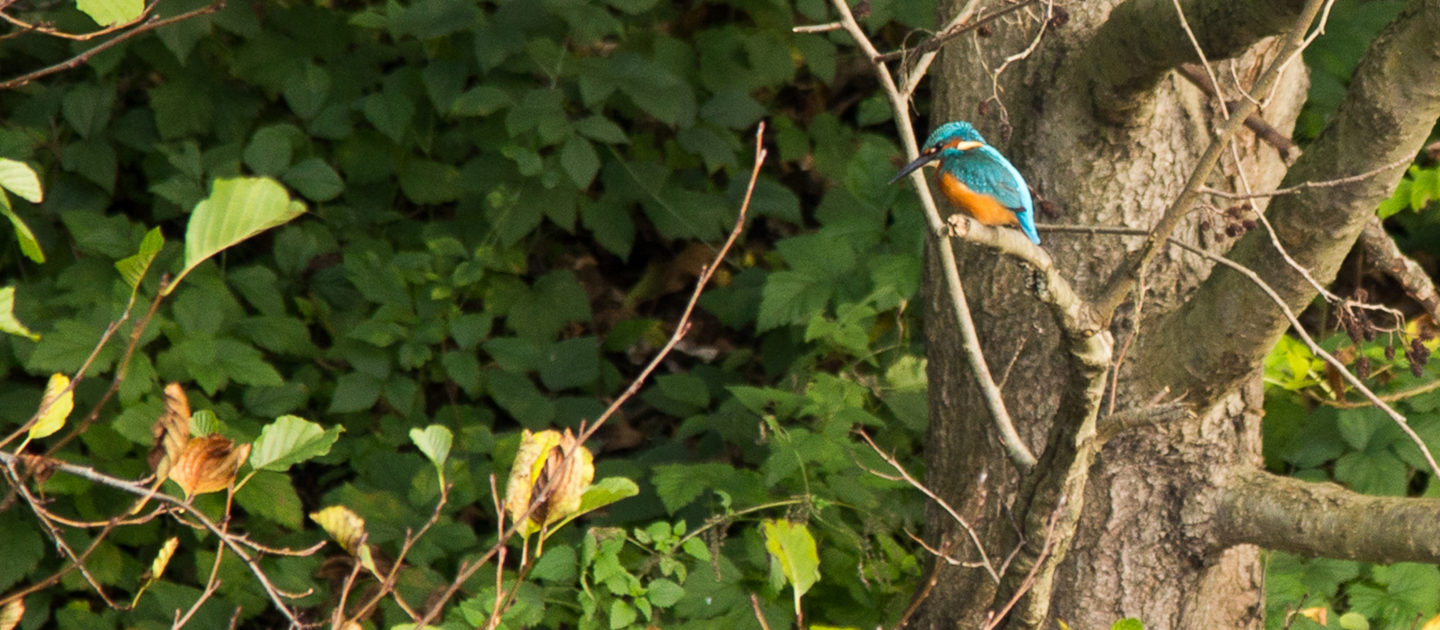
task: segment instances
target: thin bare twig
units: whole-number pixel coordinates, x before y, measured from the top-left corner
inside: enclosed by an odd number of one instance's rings
[[[0,90],[22,87],[39,78],[78,67],[97,54],[140,34],[202,15],[213,13],[224,7],[224,0],[220,0],[216,3],[164,19],[151,18],[135,27],[82,52],[67,60],[20,76],[0,83]]]
[[[764,126],[763,122],[757,127],[755,162],[734,226],[712,261],[702,269],[691,295],[669,339],[629,385],[588,428],[583,427],[576,439],[574,447],[565,453],[564,457],[572,457],[574,448],[578,448],[596,432],[624,403],[638,392],[648,378],[690,330],[690,319],[701,295],[745,227],[749,207],[758,177],[767,153],[762,144]],[[423,627],[436,617],[446,603],[469,578],[504,548],[508,541],[526,522],[531,511],[539,506],[539,502],[533,501],[508,530],[503,529],[495,545],[473,563],[462,564],[454,580],[417,621],[417,627]],[[556,475],[546,487],[540,490],[541,495],[548,494],[561,477]]]
[[[0,19],[17,27],[21,30],[6,36],[11,36],[29,33],[36,33],[58,38],[76,41],[87,41],[91,39],[128,28],[139,23],[150,15],[158,4],[158,0],[153,0],[142,9],[138,16],[131,20],[106,27],[99,30],[87,33],[68,33],[45,25],[26,22],[12,16],[0,9]]]
[[[951,304],[961,336],[963,352],[975,375],[976,381],[1009,458],[1022,472],[1033,469],[1037,460],[1018,434],[979,345],[978,336],[965,296],[953,247],[947,237],[947,224],[942,220],[923,173],[917,171],[911,178],[932,232],[937,236],[937,249],[941,257],[940,268],[945,279]],[[882,62],[874,62],[872,66],[889,100],[909,159],[915,159],[919,154],[915,133],[908,115],[908,100],[898,89],[888,68]],[[845,0],[832,0],[848,32],[869,59],[876,59],[879,55],[874,46],[856,21]]]
[[[1026,0],[989,13],[973,21],[953,21],[930,38],[922,42],[912,49],[904,49],[877,55],[871,58],[877,62],[887,62],[897,60],[913,54],[924,54],[937,51],[951,40],[1007,15],[1035,4],[1042,0]],[[956,17],[966,15],[967,11],[963,10]]]
[[[941,497],[913,477],[894,457],[883,452],[863,430],[855,430],[875,453],[894,469],[904,481],[924,494],[942,508],[966,533],[974,545],[979,555],[983,567],[994,581],[998,582],[1000,577],[990,560],[977,533],[967,520],[961,515]]]
[[[142,497],[149,497],[169,505],[179,510],[172,514],[179,522],[190,524],[178,516],[183,513],[195,518],[202,528],[216,535],[231,551],[237,555],[259,582],[274,606],[288,619],[293,627],[300,627],[304,625],[284,601],[281,591],[277,589],[237,537],[229,534],[201,511],[196,509],[185,499],[162,492],[157,492],[143,485],[101,473],[91,468],[39,456],[16,455],[0,450],[0,465],[11,467],[18,461],[24,459],[43,461],[45,466]]]

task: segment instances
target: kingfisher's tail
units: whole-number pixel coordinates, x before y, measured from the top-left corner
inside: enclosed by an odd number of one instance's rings
[[[1041,243],[1033,220],[1034,214],[1032,210],[1028,210],[1018,213],[1019,226],[1026,236],[1037,245]]]

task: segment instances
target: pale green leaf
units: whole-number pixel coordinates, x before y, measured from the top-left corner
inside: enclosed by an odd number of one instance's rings
[[[131,289],[136,289],[164,244],[164,238],[159,226],[146,233],[136,254],[117,261],[115,266]]]
[[[800,598],[820,579],[819,560],[815,541],[805,525],[785,519],[766,519],[762,524],[766,548],[773,561],[778,564],[781,572],[794,588],[794,597],[797,614],[800,609]]]
[[[328,453],[342,428],[336,425],[327,430],[317,424],[292,415],[285,415],[263,428],[251,451],[250,464],[256,470],[286,471],[291,465]]]
[[[43,193],[38,176],[32,168],[26,163],[6,158],[0,158],[0,187],[8,190],[32,203],[41,203],[43,199]]]
[[[220,420],[212,409],[196,410],[191,416],[188,425],[191,435],[195,437],[201,437],[220,432],[221,428]]]
[[[409,433],[410,438],[435,466],[443,486],[444,480],[444,466],[453,442],[453,434],[448,428],[442,425],[430,425],[424,429],[412,428]]]
[[[0,332],[26,337],[37,342],[41,337],[32,331],[16,318],[13,312],[14,305],[15,287],[0,287]]]
[[[77,7],[92,18],[97,24],[107,27],[116,24],[133,21],[141,15],[144,5],[143,0],[77,0]]]
[[[197,204],[190,218],[186,235],[184,268],[167,290],[173,290],[184,276],[205,260],[219,252],[263,231],[290,221],[304,212],[306,207],[302,202],[292,201],[282,185],[270,178],[215,179],[212,195]]]
[[[13,211],[8,196],[0,189],[0,213],[9,219],[15,230],[17,240],[21,248],[22,253],[35,262],[44,263],[46,259],[37,239],[26,223],[17,215]]]

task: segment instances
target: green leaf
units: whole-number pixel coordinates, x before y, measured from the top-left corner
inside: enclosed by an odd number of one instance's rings
[[[301,202],[292,200],[280,184],[268,178],[215,179],[213,192],[209,197],[197,204],[190,218],[186,235],[184,268],[167,289],[167,295],[191,271],[202,262],[219,252],[263,231],[285,223],[305,212],[305,205]]]
[[[1352,611],[1342,614],[1338,621],[1338,626],[1344,630],[1370,630],[1370,626],[1369,622],[1364,615]]]
[[[82,83],[66,90],[62,102],[62,113],[64,118],[81,137],[88,138],[103,131],[111,115],[111,109],[115,102],[115,90],[110,84]]]
[[[587,336],[554,343],[545,348],[544,355],[539,358],[538,370],[542,383],[551,391],[582,387],[593,383],[599,376],[599,342],[595,337]]]
[[[267,176],[279,176],[291,163],[293,152],[292,137],[301,133],[293,125],[278,124],[264,127],[256,131],[245,148],[243,158],[247,167],[256,174]]]
[[[293,415],[285,415],[263,428],[252,449],[249,460],[252,467],[258,470],[285,471],[292,465],[328,453],[343,427],[334,426],[327,430],[317,424]]]
[[[164,245],[164,238],[160,228],[156,227],[146,233],[136,254],[117,261],[115,267],[132,291],[138,288],[140,282],[148,270],[153,261]]]
[[[1112,625],[1111,630],[1145,630],[1143,623],[1137,619],[1133,618],[1127,618],[1117,621]]]
[[[140,16],[144,7],[143,0],[77,0],[77,8],[91,17],[98,24],[105,27],[134,20]]]
[[[26,223],[17,215],[13,212],[8,196],[0,189],[0,213],[9,219],[16,232],[16,237],[21,249],[22,253],[32,260],[37,263],[44,263],[46,259],[38,241]]]
[[[444,482],[444,465],[450,451],[453,439],[453,434],[446,426],[435,424],[422,429],[413,427],[409,432],[409,437],[430,460],[435,467],[442,487]]]
[[[599,115],[592,116],[576,121],[573,126],[577,132],[599,142],[614,144],[626,144],[630,141],[622,128],[603,116]]]
[[[402,190],[408,199],[418,204],[436,204],[452,202],[459,198],[462,191],[460,184],[461,179],[459,170],[452,165],[428,160],[411,160],[402,166],[399,176],[399,182]]]
[[[616,599],[612,601],[609,611],[609,626],[611,630],[618,630],[629,627],[636,621],[638,614],[634,607],[629,604],[622,599]]]
[[[571,137],[562,148],[560,155],[561,165],[576,186],[582,189],[588,189],[599,170],[600,162],[597,154],[590,142],[577,135]]]
[[[288,476],[277,472],[263,471],[254,475],[235,495],[236,502],[249,513],[262,517],[293,530],[301,529],[303,522],[303,512],[300,498]]]
[[[282,174],[282,180],[296,189],[300,194],[313,201],[320,202],[329,201],[339,196],[344,191],[344,183],[339,174],[321,158],[310,157],[292,166]]]
[[[16,318],[13,312],[14,305],[15,287],[11,286],[0,288],[0,332],[26,337],[37,342],[41,337],[32,331]]]
[[[401,143],[415,113],[415,105],[401,93],[389,90],[371,95],[364,100],[363,110],[367,120],[384,134],[397,143]]]
[[[685,592],[681,586],[670,580],[662,578],[651,581],[647,586],[646,597],[655,607],[668,608],[678,602]]]
[[[221,423],[217,415],[210,409],[196,410],[191,417],[188,425],[192,436],[201,437],[217,433],[221,431]]]
[[[623,499],[639,495],[638,485],[632,480],[622,477],[609,477],[593,484],[584,491],[581,498],[581,502],[576,514],[583,514],[610,505]]]
[[[801,609],[800,598],[820,579],[819,562],[815,540],[804,524],[791,521],[787,519],[766,519],[762,523],[766,549],[773,562],[778,564],[781,572],[793,587],[795,608],[798,614]]]
[[[341,376],[336,380],[336,385],[328,411],[330,413],[347,413],[365,410],[371,408],[378,400],[384,383],[374,376],[361,372],[352,372]]]
[[[43,200],[43,193],[37,173],[26,163],[6,158],[0,158],[0,187],[10,191],[32,203],[40,204]]]
[[[460,95],[451,105],[449,112],[450,116],[469,117],[487,116],[503,108],[513,104],[511,97],[503,90],[495,86],[483,85],[471,89]]]
[[[323,109],[331,87],[329,72],[322,67],[312,64],[308,64],[289,76],[284,84],[283,93],[286,102],[297,116],[306,120],[313,118]]]

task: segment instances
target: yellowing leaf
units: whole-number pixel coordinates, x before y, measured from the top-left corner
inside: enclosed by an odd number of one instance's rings
[[[1436,615],[1428,620],[1422,625],[1420,626],[1419,630],[1440,630],[1440,615]],[[0,630],[4,630],[1,627]]]
[[[521,530],[526,536],[579,510],[584,490],[594,480],[593,456],[589,450],[576,442],[574,435],[567,429],[564,433],[548,430],[535,433],[525,431],[507,482],[505,506],[512,520],[518,522],[528,509],[529,515]],[[547,489],[551,490],[547,496],[533,496]]]
[[[14,314],[14,307],[15,287],[0,288],[0,332],[27,337],[33,341],[38,341],[40,336],[32,331],[16,318]]]
[[[23,617],[25,609],[22,599],[15,599],[8,603],[2,608],[0,608],[0,630],[12,630],[17,627]]]
[[[318,524],[347,552],[359,559],[361,565],[375,575],[381,575],[369,546],[363,543],[366,535],[364,519],[342,504],[325,508],[309,515],[310,519]]]
[[[357,547],[365,535],[365,520],[343,505],[334,505],[310,514],[310,519],[316,523],[347,552],[354,554]]]
[[[37,204],[41,203],[44,197],[38,176],[32,167],[24,162],[6,158],[0,158],[0,188],[7,189],[30,202]]]
[[[781,572],[793,587],[795,608],[798,616],[801,610],[800,599],[820,578],[819,561],[815,540],[804,524],[784,519],[766,519],[762,523],[766,549],[773,561],[778,564]]]
[[[188,497],[223,490],[233,482],[238,468],[248,455],[252,446],[248,443],[236,447],[233,440],[216,434],[191,438],[174,462],[169,471],[169,478],[177,483]]]
[[[63,427],[73,408],[73,391],[69,391],[70,379],[62,373],[54,373],[48,383],[38,410],[39,417],[29,430],[27,439],[42,438],[53,434]]]
[[[178,546],[178,537],[170,537],[164,544],[153,561],[149,569],[141,577],[141,583],[131,604],[132,609],[137,603],[140,597],[146,589],[160,579]]]
[[[1298,614],[1311,620],[1323,626],[1328,625],[1327,619],[1328,617],[1328,607],[1324,606],[1317,606],[1299,610]]]

